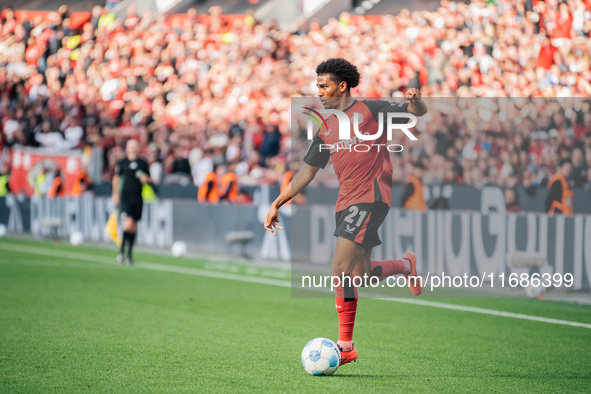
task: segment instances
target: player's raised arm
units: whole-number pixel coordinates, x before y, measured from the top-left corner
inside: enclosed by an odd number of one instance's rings
[[[281,229],[284,228],[278,225],[279,221],[278,214],[279,216],[279,208],[288,202],[305,188],[314,178],[320,168],[311,166],[308,164],[304,163],[302,168],[297,172],[289,184],[271,205],[270,209],[265,219],[264,228],[276,235],[274,228]]]
[[[421,94],[420,89],[412,88],[407,90],[405,95],[406,99],[410,101],[408,108],[408,112],[416,116],[421,116],[427,113],[428,109],[426,104],[421,98]]]

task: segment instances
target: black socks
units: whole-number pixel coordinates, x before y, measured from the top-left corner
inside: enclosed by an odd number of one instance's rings
[[[125,244],[128,243],[128,254],[127,252],[128,257],[131,257],[132,255],[133,246],[135,241],[136,233],[128,232],[129,231],[124,231],[121,249],[121,254],[125,253],[124,252]]]

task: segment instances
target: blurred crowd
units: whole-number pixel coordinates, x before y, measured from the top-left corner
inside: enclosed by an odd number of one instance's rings
[[[393,156],[395,172],[394,179],[403,180],[406,173],[410,173],[409,163],[420,162],[426,169],[423,181],[428,184],[457,183],[481,187],[487,185],[499,185],[506,188],[546,186],[549,179],[557,170],[564,159],[571,159],[574,168],[570,176],[571,185],[576,188],[591,186],[591,154],[591,101],[587,98],[561,98],[557,99],[543,98],[427,98],[431,111],[420,120],[417,128],[424,137],[415,142],[399,141],[408,148],[401,155]]]
[[[417,160],[426,162],[426,183],[457,182],[478,186],[490,182],[507,186],[544,183],[561,156],[571,156],[574,164],[573,179],[579,187],[591,181],[591,120],[588,100],[557,99],[536,101],[508,99],[490,100],[486,97],[589,97],[591,93],[591,0],[476,1],[466,4],[443,0],[436,11],[416,11],[376,17],[352,16],[345,13],[323,25],[315,21],[295,26],[277,26],[274,22],[258,23],[250,14],[240,18],[227,18],[220,7],[212,7],[204,16],[191,8],[185,18],[167,21],[164,16],[147,12],[139,16],[131,6],[126,19],[118,20],[104,8],[95,7],[90,20],[80,29],[72,29],[68,6],[29,21],[25,13],[16,18],[13,9],[5,9],[0,20],[0,121],[2,146],[23,145],[59,150],[93,146],[103,151],[103,180],[111,180],[116,161],[123,157],[123,143],[130,138],[139,140],[156,182],[201,183],[216,165],[234,169],[241,185],[279,184],[292,159],[295,169],[300,158],[291,155],[290,98],[316,94],[315,66],[325,58],[342,57],[352,60],[359,68],[362,78],[353,95],[363,97],[402,97],[405,90],[417,86],[430,101],[431,111],[419,127],[429,135],[394,157],[395,180],[403,180]],[[327,176],[316,181],[330,186],[333,181]]]

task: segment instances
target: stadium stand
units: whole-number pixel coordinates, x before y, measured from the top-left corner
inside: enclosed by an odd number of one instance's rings
[[[591,1],[475,1],[469,4],[443,0],[435,11],[402,11],[395,15],[353,15],[346,12],[322,25],[314,20],[294,27],[255,21],[250,12],[239,15],[224,15],[220,6],[168,17],[148,12],[137,16],[131,6],[125,19],[116,19],[104,8],[95,6],[84,23],[73,24],[74,13],[62,6],[45,17],[4,8],[0,22],[0,112],[2,135],[0,146],[26,145],[57,149],[99,147],[104,153],[103,180],[112,179],[114,164],[124,155],[120,147],[125,139],[138,138],[146,154],[164,174],[171,174],[175,160],[187,158],[196,186],[215,164],[234,163],[242,185],[279,184],[290,156],[289,106],[292,95],[314,95],[315,65],[323,58],[338,56],[354,59],[362,74],[362,84],[353,94],[365,97],[399,97],[408,87],[420,87],[425,97],[450,97],[460,100],[470,97],[589,97],[591,93]],[[524,122],[522,133],[512,133],[508,124],[492,124],[476,129],[463,128],[471,111],[443,120],[426,131],[435,136],[406,154],[395,157],[395,181],[402,181],[417,160],[426,160],[426,183],[456,182],[476,186],[491,183],[507,186],[544,184],[562,156],[571,155],[577,159],[576,186],[591,184],[591,114],[589,100],[581,100],[574,110],[564,111],[565,100],[530,104],[549,114]],[[523,105],[514,99],[513,111]]]

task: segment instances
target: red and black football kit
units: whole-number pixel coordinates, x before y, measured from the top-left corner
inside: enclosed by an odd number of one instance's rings
[[[366,101],[356,100],[344,111],[350,119],[352,139],[348,140],[339,140],[339,123],[336,115],[331,115],[326,121],[328,130],[323,126],[314,138],[304,160],[310,166],[324,168],[331,157],[334,170],[340,186],[336,208],[336,229],[334,235],[349,239],[368,248],[382,244],[377,231],[387,215],[391,202],[392,178],[393,168],[387,146],[386,119],[389,112],[408,112],[408,103],[401,104],[384,101]],[[355,113],[359,114],[359,131],[364,134],[375,135],[379,127],[379,116],[383,117],[382,122],[383,128],[382,135],[375,140],[362,140],[356,137],[353,131],[353,118]],[[367,145],[362,149],[352,148],[359,144]]]

